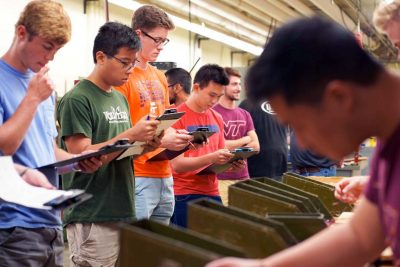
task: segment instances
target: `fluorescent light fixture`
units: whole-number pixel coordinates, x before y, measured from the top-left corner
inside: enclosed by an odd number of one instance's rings
[[[172,19],[176,26],[196,33],[209,38],[225,44],[240,50],[245,51],[258,57],[262,52],[263,48],[246,42],[222,33],[208,28],[204,26],[194,23],[188,21],[173,15],[169,14],[170,18]],[[132,0],[108,0],[109,3],[128,9],[133,10],[137,9],[144,5]]]

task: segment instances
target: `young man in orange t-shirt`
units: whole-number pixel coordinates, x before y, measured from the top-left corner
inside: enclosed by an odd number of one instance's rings
[[[185,112],[185,116],[172,126],[177,129],[185,129],[188,131],[194,131],[199,127],[207,127],[216,133],[209,137],[207,144],[196,150],[190,150],[172,160],[171,165],[173,171],[175,198],[175,210],[172,222],[175,224],[186,227],[187,209],[187,201],[205,197],[221,202],[218,189],[218,182],[216,174],[199,175],[200,171],[209,165],[216,163],[223,164],[232,158],[232,154],[225,147],[223,119],[219,113],[211,109],[218,101],[223,94],[225,86],[229,84],[229,77],[221,66],[214,65],[205,65],[196,73],[192,92],[187,101],[179,106],[176,110]],[[245,162],[241,161],[235,164],[235,169],[243,168]]]
[[[167,37],[169,32],[174,29],[174,24],[163,10],[153,6],[145,5],[135,11],[132,20],[132,27],[136,32],[140,39],[142,47],[138,55],[139,62],[132,71],[127,83],[116,89],[126,96],[129,104],[132,124],[136,123],[142,118],[150,114],[155,115],[161,115],[169,105],[168,85],[164,74],[148,63],[154,62],[164,47],[169,41]],[[142,219],[147,218],[163,222],[168,224],[173,212],[174,203],[173,182],[168,160],[158,161],[146,161],[160,151],[156,151],[148,153],[134,160],[135,184],[135,203],[136,219]],[[178,151],[184,149],[193,138],[184,131],[177,132],[176,130],[169,129],[164,134],[161,141],[161,147]]]

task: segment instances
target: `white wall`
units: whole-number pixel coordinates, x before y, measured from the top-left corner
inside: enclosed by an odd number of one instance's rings
[[[50,74],[56,85],[58,95],[62,95],[73,86],[73,81],[78,78],[87,76],[93,67],[92,51],[93,41],[98,29],[105,21],[105,12],[103,7],[104,1],[87,2],[87,13],[83,14],[83,0],[60,0],[66,9],[72,21],[72,36],[71,41],[64,46],[56,55],[55,60],[48,65],[51,67]],[[170,42],[159,56],[158,61],[172,61],[177,63],[177,66],[189,70],[200,55],[201,59],[192,73],[193,77],[196,70],[202,65],[208,63],[215,63],[224,66],[231,66],[231,49],[225,45],[211,40],[202,41],[199,49],[193,35],[191,52],[189,46],[189,33],[185,30],[177,28],[169,36]],[[29,1],[27,0],[0,0],[0,16],[1,20],[0,27],[0,55],[4,54],[11,44],[14,34],[14,26],[23,8]],[[110,5],[110,21],[117,21],[129,25],[131,20],[132,11]],[[250,57],[238,54],[233,57],[233,67],[245,67]]]

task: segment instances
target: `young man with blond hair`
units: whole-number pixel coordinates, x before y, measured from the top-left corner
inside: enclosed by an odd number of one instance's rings
[[[143,116],[150,115],[157,116],[163,114],[164,110],[169,107],[168,85],[164,74],[148,63],[154,62],[165,46],[169,41],[167,37],[169,32],[175,27],[172,21],[164,11],[156,7],[149,5],[145,5],[135,11],[132,20],[132,29],[136,32],[140,39],[142,47],[138,54],[138,63],[132,70],[127,83],[117,88],[127,99],[130,106],[130,112],[132,124],[137,123]],[[174,202],[173,185],[173,180],[168,160],[154,161],[146,161],[160,151],[156,150],[155,152],[148,153],[134,160],[135,180],[135,207],[137,220],[145,218],[152,219],[168,224],[173,213]],[[178,132],[172,129],[168,129],[161,140],[161,147],[173,150],[181,150],[188,146],[188,142],[192,140],[192,136],[188,135],[186,131],[182,131]]]
[[[0,155],[13,155],[14,162],[33,168],[52,163],[58,160],[68,159],[74,156],[58,148],[55,143],[57,133],[54,120],[55,100],[53,93],[54,87],[47,74],[48,70],[46,65],[61,47],[69,41],[71,34],[71,21],[60,3],[49,0],[30,1],[21,14],[15,28],[15,36],[9,50],[1,57],[0,65]],[[59,211],[33,209],[9,203],[0,203],[0,266],[62,266],[64,245]],[[79,163],[81,171],[90,172],[97,170],[101,165],[101,161],[93,158]],[[53,187],[58,187],[58,177],[55,170],[48,178]]]

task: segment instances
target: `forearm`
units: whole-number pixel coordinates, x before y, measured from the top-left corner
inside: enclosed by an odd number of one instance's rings
[[[15,153],[18,149],[21,144],[34,117],[39,103],[37,100],[26,96],[22,101],[13,115],[4,124],[0,126],[0,150],[6,155],[11,155]]]
[[[225,140],[225,145],[227,149],[232,150],[233,150],[239,147],[242,147],[248,144],[249,142],[249,140],[247,136],[234,140]]]
[[[213,155],[211,154],[207,154],[202,156],[196,157],[187,157],[181,156],[171,161],[172,168],[178,173],[188,172],[200,169],[201,168],[209,165],[213,163]]]
[[[324,231],[297,246],[287,249],[264,260],[262,266],[269,267],[284,267],[288,266],[295,267],[302,267],[306,266],[311,267],[318,267],[322,266],[327,267],[348,266],[357,267],[362,267],[365,263],[365,257],[359,253],[354,249],[359,245],[351,239],[353,236],[347,225],[341,225]]]
[[[91,144],[91,140],[88,138],[84,138],[88,141],[83,142],[78,138],[74,138],[74,136],[73,136],[69,138],[67,137],[65,142],[68,152],[64,151],[65,150],[58,151],[59,155],[62,159],[67,159],[74,156],[78,155],[86,151],[96,151],[107,145],[115,143],[118,139],[124,138],[121,134],[107,141],[101,143],[95,144]],[[121,153],[122,152],[115,152],[107,155],[106,159],[101,160],[103,164],[105,164],[111,161]],[[57,156],[57,151],[56,153],[56,158]]]
[[[249,147],[253,148],[254,151],[259,151],[260,149],[259,143],[258,140],[257,141],[253,141],[247,144],[247,147]]]

